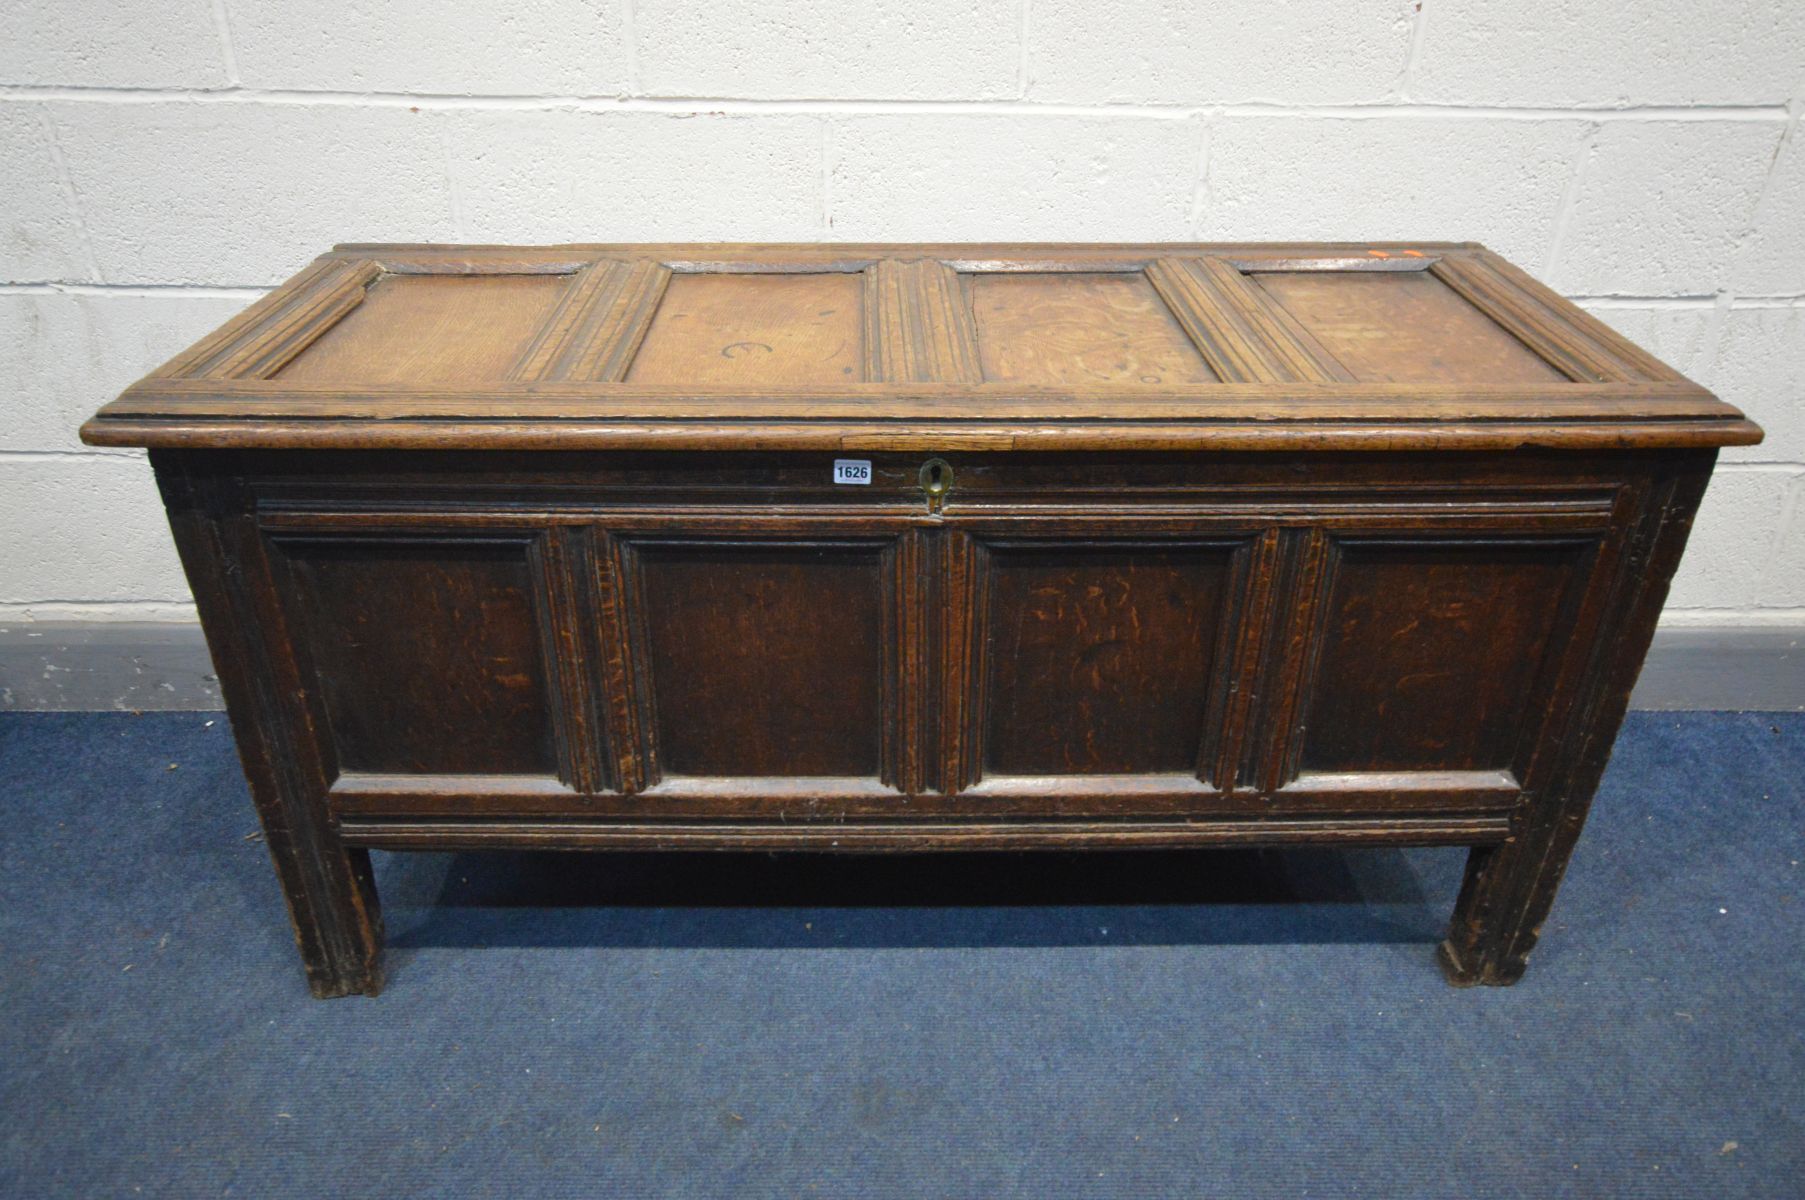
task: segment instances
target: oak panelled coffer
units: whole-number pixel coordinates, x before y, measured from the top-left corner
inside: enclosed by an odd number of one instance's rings
[[[1478,245],[602,245],[543,247],[341,246],[104,407],[82,430],[90,445],[148,447],[312,986],[319,997],[378,990],[382,936],[368,848],[912,850],[1165,847],[1294,843],[1469,845],[1471,856],[1440,964],[1454,983],[1509,984],[1521,975],[1597,786],[1719,447],[1760,440],[1744,416]]]

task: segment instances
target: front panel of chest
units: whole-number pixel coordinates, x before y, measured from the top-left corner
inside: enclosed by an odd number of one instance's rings
[[[1181,458],[948,457],[943,494],[923,491],[922,455],[873,456],[867,484],[838,485],[831,457],[424,457],[383,466],[352,455],[212,459],[239,479],[275,614],[261,634],[300,681],[311,749],[337,811],[369,816],[478,814],[780,819],[1232,815],[1509,812],[1555,750],[1610,620],[1610,593],[1635,566],[1623,551],[1662,464],[1628,456]]]

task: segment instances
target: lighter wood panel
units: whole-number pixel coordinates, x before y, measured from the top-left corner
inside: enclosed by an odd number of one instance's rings
[[[370,287],[361,303],[278,373],[280,380],[299,382],[342,382],[349,386],[443,383],[504,380],[573,278],[559,275],[385,275]]]
[[[849,273],[787,274],[696,274],[674,276],[626,378],[634,382],[707,385],[814,384],[861,382],[863,377],[861,276]]]
[[[981,366],[986,380],[1065,385],[1210,383],[1217,380],[1144,275],[1137,273],[976,274],[968,277],[968,288],[979,336]]]
[[[382,276],[379,264],[367,262],[322,263],[323,269],[313,276],[302,275],[303,283],[286,297],[277,292],[244,314],[245,319],[228,324],[221,337],[203,342],[205,352],[194,355],[181,373],[210,378],[267,379],[360,304],[369,286]]]
[[[1255,274],[1252,278],[1299,320],[1361,382],[1498,384],[1563,381],[1567,378],[1457,293],[1426,271],[1304,271]]]

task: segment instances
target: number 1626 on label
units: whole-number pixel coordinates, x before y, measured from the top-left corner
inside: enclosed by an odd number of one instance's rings
[[[833,464],[833,480],[834,484],[869,485],[872,481],[872,469],[870,460],[850,460],[836,459]]]

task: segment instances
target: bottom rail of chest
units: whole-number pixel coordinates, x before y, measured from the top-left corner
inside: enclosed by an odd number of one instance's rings
[[[1479,845],[1505,842],[1511,835],[1511,820],[1503,814],[1465,817],[1351,818],[1304,820],[1057,821],[809,822],[721,822],[529,820],[391,820],[341,819],[337,828],[345,845],[394,850],[460,849],[627,850],[771,850],[825,852],[916,852],[1008,850],[1159,849],[1190,847],[1316,844],[1335,845]]]

